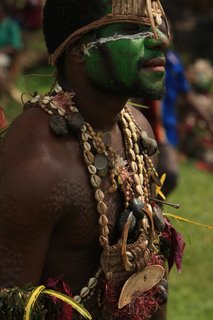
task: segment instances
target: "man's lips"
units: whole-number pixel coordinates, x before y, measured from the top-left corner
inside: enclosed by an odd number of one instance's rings
[[[151,70],[156,71],[164,71],[165,69],[165,58],[153,58],[153,59],[146,61],[141,61],[139,64],[139,69]]]

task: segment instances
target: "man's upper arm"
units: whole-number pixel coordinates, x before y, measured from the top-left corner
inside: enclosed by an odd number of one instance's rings
[[[1,150],[0,171],[0,271],[0,287],[11,286],[20,286],[28,283],[37,284],[40,278],[52,230],[56,221],[49,203],[48,198],[51,197],[51,173],[48,172],[48,166],[39,158],[29,158],[27,154],[22,155],[16,150],[11,151],[7,147],[8,151]]]

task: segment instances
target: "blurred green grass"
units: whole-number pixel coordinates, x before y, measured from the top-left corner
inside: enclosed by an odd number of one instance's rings
[[[213,319],[213,231],[207,229],[181,222],[176,222],[170,219],[175,225],[178,230],[184,235],[186,242],[182,273],[178,274],[174,267],[170,274],[170,292],[168,310],[168,320],[208,320]],[[172,213],[175,213],[186,218],[194,220],[205,224],[209,224],[213,225],[213,174],[202,172],[197,170],[193,162],[187,161],[180,164],[180,182],[178,187],[168,200],[180,203],[181,207],[178,211],[168,210]]]
[[[203,228],[169,219],[184,236],[186,241],[186,247],[183,262],[183,269],[180,275],[173,266],[169,279],[170,285],[169,289],[168,320],[209,320],[213,319],[213,248],[212,244],[213,240],[213,231]],[[178,211],[174,209],[165,208],[165,212],[177,214],[186,218],[201,222],[205,224],[213,224],[213,186],[213,175],[208,173],[198,171],[195,167],[194,162],[187,161],[180,164],[180,182],[178,187],[168,200],[176,203],[180,203],[181,207]],[[49,66],[39,68],[28,75],[20,75],[17,81],[17,85],[20,91],[34,93],[35,90],[39,92],[45,92],[49,91],[54,80],[49,76],[53,71]],[[5,108],[5,110],[8,121],[12,121],[22,110],[22,106],[9,99]]]

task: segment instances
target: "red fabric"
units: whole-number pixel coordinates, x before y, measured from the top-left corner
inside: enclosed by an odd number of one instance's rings
[[[72,297],[71,289],[70,288],[65,282],[60,279],[54,279],[50,278],[45,282],[45,286],[49,289],[51,289],[57,291],[66,295],[70,297]],[[72,307],[66,303],[60,302],[60,308],[59,313],[58,315],[54,315],[54,319],[51,315],[51,319],[49,320],[72,320]],[[52,301],[53,303],[58,305],[59,301],[57,298],[53,297],[52,296]]]
[[[4,111],[0,106],[0,128],[2,128],[6,126],[7,125],[5,116]]]
[[[161,116],[161,102],[158,100],[150,100],[148,99],[143,102],[144,105],[148,106],[147,110],[146,108],[142,109],[142,112],[149,122],[151,126],[154,133],[156,139],[158,143],[165,143],[166,139],[165,130],[162,123]]]
[[[172,266],[175,264],[177,268],[177,269],[180,273],[182,266],[182,259],[185,246],[185,242],[181,234],[177,232],[170,222],[166,218],[165,220],[165,228],[162,234],[162,238],[167,241],[171,250],[168,259],[169,270],[171,270]]]
[[[104,283],[104,291],[103,304],[110,313],[114,319],[137,320],[144,320],[151,317],[158,307],[163,303],[160,297],[157,297],[158,289],[157,285],[153,287],[153,288],[142,294],[138,292],[132,300],[132,302],[121,309],[118,309],[118,302],[121,290],[124,284],[125,283],[118,283],[109,281]],[[163,265],[163,259],[159,256],[153,255],[148,265]]]

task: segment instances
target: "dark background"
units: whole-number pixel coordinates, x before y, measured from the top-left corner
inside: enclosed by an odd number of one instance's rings
[[[209,59],[211,62],[213,59],[213,0],[160,0],[171,23],[173,30],[175,47],[178,52],[183,55],[183,56],[187,62],[191,61],[199,57]]]

